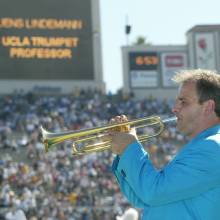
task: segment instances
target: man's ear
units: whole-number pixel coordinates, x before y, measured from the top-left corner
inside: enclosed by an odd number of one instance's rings
[[[204,103],[205,105],[205,115],[208,116],[214,112],[215,112],[215,101],[211,99],[209,100],[208,100]]]

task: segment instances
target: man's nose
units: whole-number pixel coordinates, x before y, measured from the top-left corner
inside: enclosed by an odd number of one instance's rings
[[[175,104],[172,108],[172,112],[175,114],[179,112],[179,109],[177,105]]]

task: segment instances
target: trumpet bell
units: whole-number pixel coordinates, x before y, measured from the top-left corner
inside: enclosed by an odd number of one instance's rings
[[[111,124],[103,127],[99,127],[88,129],[76,131],[71,131],[56,133],[51,133],[47,131],[41,126],[41,131],[46,152],[48,152],[52,146],[53,146],[68,140],[72,140],[73,142],[72,149],[73,155],[82,155],[100,151],[109,150],[111,146],[111,141],[108,137],[108,132],[113,130],[118,131],[126,132],[130,129],[134,127],[137,131],[137,135],[140,142],[145,142],[150,138],[155,137],[161,134],[164,129],[164,124],[168,122],[176,121],[176,117],[174,117],[163,120],[158,116],[149,117],[141,118],[121,123],[115,124]]]

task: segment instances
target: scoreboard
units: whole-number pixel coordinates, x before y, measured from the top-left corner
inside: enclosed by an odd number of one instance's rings
[[[0,0],[0,79],[13,79],[46,80],[50,79],[57,80],[94,80],[94,75],[93,44],[91,0],[84,1],[78,0],[16,0]]]
[[[158,85],[158,72],[159,58],[157,52],[130,52],[129,55],[129,63],[131,87],[134,88],[155,87],[159,86]]]
[[[124,72],[124,84],[126,91],[135,90],[143,90],[145,89],[150,90],[175,88],[176,84],[171,80],[174,74],[180,70],[188,67],[187,55],[185,47],[175,46],[171,46],[150,46],[141,48],[131,47],[124,47],[122,51],[123,52]]]

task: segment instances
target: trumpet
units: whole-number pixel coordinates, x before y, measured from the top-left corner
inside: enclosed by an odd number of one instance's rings
[[[54,133],[49,132],[42,127],[41,126],[41,131],[43,142],[45,147],[45,151],[48,152],[51,148],[53,146],[71,139],[73,142],[72,149],[73,155],[82,155],[111,149],[111,141],[108,137],[108,133],[111,131],[119,131],[128,132],[133,126],[138,132],[141,128],[142,130],[139,135],[137,132],[138,140],[142,143],[146,141],[150,138],[155,137],[161,134],[165,127],[165,124],[169,122],[173,122],[177,120],[177,118],[173,117],[162,120],[159,116],[153,116],[149,117],[145,117],[133,120],[115,124],[111,124],[101,127],[96,127],[94,128],[75,131],[69,131]],[[143,131],[144,129],[147,131]]]

